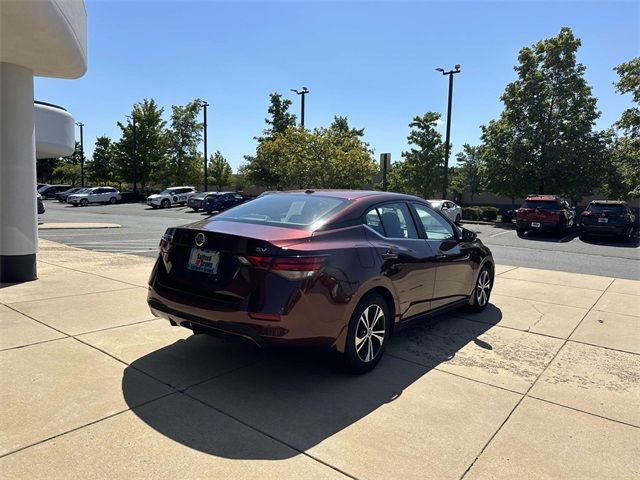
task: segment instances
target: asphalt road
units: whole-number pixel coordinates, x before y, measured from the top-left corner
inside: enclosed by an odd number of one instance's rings
[[[578,238],[577,231],[562,237],[549,235],[529,234],[523,239],[517,237],[515,230],[504,225],[498,226],[470,224],[465,226],[478,233],[479,238],[490,247],[497,262],[502,264],[633,279],[640,279],[640,243],[637,234],[631,243],[623,243],[613,239],[590,239],[584,242]],[[77,247],[106,252],[123,253],[155,257],[159,240],[166,228],[193,222],[208,217],[206,213],[192,211],[185,207],[174,207],[167,209],[153,209],[142,204],[94,205],[86,207],[74,207],[47,199],[45,203],[47,211],[39,218],[44,222],[95,222],[120,224],[123,228],[92,230],[40,230],[40,237]]]

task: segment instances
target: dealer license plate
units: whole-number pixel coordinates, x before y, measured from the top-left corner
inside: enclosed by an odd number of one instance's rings
[[[606,218],[600,217],[599,219],[598,217],[598,222],[601,223],[608,223],[608,218]]]
[[[532,228],[539,228],[540,226],[540,222],[532,222],[531,225]]]
[[[193,247],[190,254],[188,265],[188,269],[208,274],[216,274],[218,266],[220,254],[218,251]]]

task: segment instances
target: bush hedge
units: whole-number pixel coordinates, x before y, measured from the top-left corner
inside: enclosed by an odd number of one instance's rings
[[[462,207],[462,218],[468,220],[479,220],[496,221],[499,212],[499,208],[488,206],[473,206],[469,207]]]

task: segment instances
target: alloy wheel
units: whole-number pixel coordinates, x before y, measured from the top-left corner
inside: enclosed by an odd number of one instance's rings
[[[358,322],[355,335],[355,347],[358,357],[365,362],[369,362],[373,360],[378,356],[385,338],[385,317],[383,309],[378,304],[373,304],[363,310]]]
[[[488,270],[484,269],[481,273],[478,279],[476,290],[476,297],[478,306],[483,307],[488,301],[491,288],[491,281],[490,276]]]

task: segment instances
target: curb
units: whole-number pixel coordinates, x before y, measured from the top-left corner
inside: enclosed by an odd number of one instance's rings
[[[121,228],[121,225],[117,224],[107,223],[44,223],[39,225],[38,226],[38,230],[51,230],[82,229],[102,229],[117,228]]]

